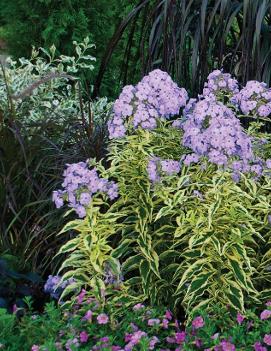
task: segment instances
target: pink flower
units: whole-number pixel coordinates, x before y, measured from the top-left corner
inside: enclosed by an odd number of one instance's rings
[[[185,341],[186,335],[187,334],[183,331],[184,332],[176,332],[175,335],[175,339],[176,343],[181,344]]]
[[[257,351],[267,351],[267,348],[263,346],[262,346],[260,342],[256,342],[254,345],[254,350]]]
[[[263,320],[268,319],[271,315],[271,310],[265,310],[261,313],[260,317],[262,321]]]
[[[239,325],[241,325],[245,318],[243,315],[238,312],[237,314],[237,318],[236,318]]]
[[[235,350],[235,345],[231,343],[228,341],[225,340],[220,343],[220,344],[222,348],[222,351],[235,351],[236,349]]]
[[[212,339],[214,340],[218,338],[219,337],[219,333],[216,333],[212,335],[211,338]]]
[[[196,339],[195,342],[196,347],[200,348],[202,345],[202,341],[200,339]]]
[[[271,334],[265,334],[264,339],[263,338],[264,343],[270,346],[271,346]]]
[[[14,315],[15,314],[18,308],[16,304],[15,303],[12,307],[12,311]]]
[[[80,342],[82,343],[86,343],[88,341],[89,337],[88,333],[86,331],[82,331],[80,334]]]
[[[78,296],[77,297],[77,302],[80,304],[82,304],[84,298],[86,294],[86,290],[84,289],[82,289],[82,290]]]
[[[143,304],[139,303],[137,304],[133,307],[133,311],[134,309],[135,311],[141,309],[145,307]]]
[[[196,317],[192,322],[192,326],[196,329],[198,329],[204,326],[205,323],[204,322],[203,318],[200,316]]]
[[[88,310],[85,315],[82,319],[82,320],[86,320],[91,322],[92,320],[92,318],[93,314],[91,310]]]
[[[160,319],[149,319],[148,322],[148,326],[154,326],[160,324]]]
[[[109,320],[108,316],[104,313],[100,314],[97,316],[98,325],[99,324],[107,324]]]
[[[39,351],[40,349],[38,345],[33,345],[31,349],[31,351]]]
[[[168,327],[169,321],[167,319],[163,319],[162,321],[162,325],[164,329],[168,329]]]
[[[155,335],[150,341],[149,346],[149,350],[153,350],[156,344],[157,342],[158,344],[159,340]]]
[[[267,302],[266,305],[267,306],[271,306],[271,300]]]
[[[168,309],[165,314],[165,318],[169,320],[173,319],[172,318],[172,314]]]

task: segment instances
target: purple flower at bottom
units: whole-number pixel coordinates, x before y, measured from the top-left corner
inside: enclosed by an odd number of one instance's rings
[[[228,341],[225,340],[220,343],[220,344],[222,348],[222,351],[234,351],[236,350],[235,345]]]
[[[267,348],[263,346],[262,346],[260,342],[256,342],[253,346],[254,346],[254,350],[257,351],[267,351]]]
[[[31,351],[39,351],[40,349],[38,345],[33,345],[31,349]]]

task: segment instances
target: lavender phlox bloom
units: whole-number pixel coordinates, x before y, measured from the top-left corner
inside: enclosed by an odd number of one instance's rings
[[[239,88],[237,80],[233,78],[230,74],[226,73],[225,72],[224,74],[222,70],[215,70],[207,77],[207,81],[204,85],[203,94],[203,96],[214,96],[216,97],[219,93],[223,93],[223,97],[225,94],[229,96],[231,101],[233,102],[232,97],[239,93]]]
[[[110,200],[115,199],[118,195],[118,185],[114,182],[100,177],[96,168],[89,169],[87,162],[78,162],[80,163],[68,164],[63,174],[64,179],[62,186],[65,190],[58,190],[53,192],[53,200],[58,208],[64,205],[64,200],[68,201],[68,206],[75,209],[77,215],[81,218],[86,217],[86,209],[92,201],[92,198],[95,193],[106,193]]]
[[[58,300],[61,294],[68,285],[70,285],[76,281],[72,278],[69,279],[62,282],[61,281],[61,276],[57,275],[56,276],[50,275],[49,275],[47,280],[44,286],[44,290],[45,292],[50,294],[51,297]]]
[[[184,107],[188,98],[188,94],[184,88],[179,88],[176,83],[173,82],[171,78],[166,72],[156,69],[143,78],[136,86],[129,85],[124,87],[118,99],[115,101],[113,110],[114,114],[112,119],[108,123],[109,135],[110,139],[124,137],[129,125],[134,128],[142,127],[144,129],[154,129],[157,125],[157,119],[164,119],[174,115],[178,115],[181,107]]]
[[[246,86],[242,90],[234,96],[241,110],[245,115],[250,114],[257,115],[261,117],[266,117],[270,116],[271,112],[271,89],[267,87],[266,83],[256,81],[252,80],[247,82]]]
[[[181,169],[181,165],[180,161],[176,161],[167,159],[163,160],[161,158],[154,156],[155,157],[151,157],[148,163],[147,168],[147,172],[150,180],[154,183],[160,182],[162,174],[163,175],[168,175],[170,176],[179,173]]]

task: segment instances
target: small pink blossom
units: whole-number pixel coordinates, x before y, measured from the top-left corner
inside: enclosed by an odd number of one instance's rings
[[[149,319],[148,322],[148,326],[154,326],[160,324],[160,319]]]
[[[172,314],[168,309],[165,314],[165,318],[169,320],[172,320]]]
[[[192,326],[196,329],[198,329],[204,326],[205,322],[204,324],[204,319],[200,316],[196,317],[192,322]]]
[[[222,351],[234,351],[236,350],[235,345],[228,341],[225,341],[225,340],[220,343],[220,344],[222,348]]]
[[[14,315],[17,311],[18,309],[18,308],[16,304],[15,303],[12,307],[12,311]]]
[[[82,290],[78,296],[77,297],[77,302],[80,304],[82,304],[84,298],[86,294],[86,290],[84,289],[82,289]]]
[[[241,325],[245,318],[243,315],[238,312],[237,314],[237,318],[236,319],[239,325]]]
[[[107,324],[109,320],[108,316],[104,313],[100,314],[97,316],[98,325],[99,324]]]
[[[186,335],[187,334],[183,331],[181,332],[176,332],[175,337],[175,339],[176,343],[181,344],[185,341]]]
[[[139,310],[145,307],[143,304],[139,303],[137,304],[133,307],[133,310],[136,310],[134,311]]]
[[[195,342],[196,347],[200,348],[202,345],[202,341],[200,339],[196,339]]]
[[[162,325],[164,329],[168,329],[168,325],[169,323],[168,319],[163,319],[162,321]]]
[[[266,305],[267,306],[271,306],[271,300],[267,302]]]
[[[271,315],[271,310],[264,310],[261,314],[260,316],[261,320],[265,320],[269,318]]]
[[[262,346],[260,342],[255,342],[253,346],[254,346],[254,350],[257,351],[267,351],[267,348],[263,346]]]
[[[91,310],[88,310],[85,315],[82,319],[83,320],[90,321],[91,323],[92,319],[93,314]]]
[[[271,346],[271,334],[265,334],[264,339],[263,338],[264,343],[270,346]]]
[[[82,331],[80,334],[80,342],[82,343],[86,343],[88,341],[89,337],[88,333],[86,331]]]
[[[31,351],[39,351],[40,349],[38,345],[33,345],[31,349]]]

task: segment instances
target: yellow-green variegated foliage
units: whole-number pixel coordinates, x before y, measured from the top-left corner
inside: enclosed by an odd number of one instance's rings
[[[105,262],[110,263],[115,270],[121,263],[121,272],[124,276],[124,284],[119,293],[143,297],[154,303],[177,308],[182,305],[189,314],[199,307],[205,307],[211,311],[214,304],[229,305],[236,310],[243,311],[245,304],[258,303],[271,297],[271,226],[268,222],[268,216],[271,212],[271,178],[265,177],[257,182],[246,176],[242,176],[239,183],[234,183],[230,173],[207,163],[188,167],[184,166],[179,175],[164,176],[160,183],[153,185],[149,180],[146,168],[150,157],[154,155],[166,159],[179,160],[182,155],[187,152],[181,145],[181,131],[168,126],[168,122],[163,122],[155,131],[149,131],[138,129],[136,133],[119,140],[112,141],[109,146],[109,155],[110,167],[106,172],[107,176],[116,181],[119,187],[119,198],[110,206],[103,200],[96,199],[89,208],[87,217],[68,224],[65,229],[76,233],[75,237],[62,248],[62,252],[68,252],[68,257],[61,268],[67,272],[65,277],[75,276],[83,285],[105,287],[103,281]]]

